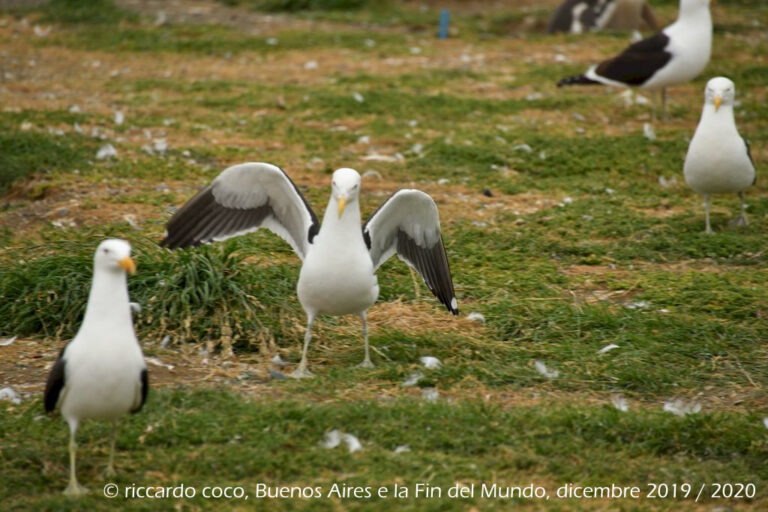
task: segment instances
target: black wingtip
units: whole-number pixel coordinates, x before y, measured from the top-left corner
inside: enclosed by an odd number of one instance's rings
[[[586,77],[585,75],[577,75],[575,76],[567,77],[560,80],[557,84],[558,87],[561,87],[575,85],[594,85],[600,83]]]
[[[64,354],[66,349],[66,345],[61,351],[50,372],[47,380],[43,396],[43,400],[44,408],[46,413],[52,413],[56,408],[62,390],[65,384],[65,365]]]

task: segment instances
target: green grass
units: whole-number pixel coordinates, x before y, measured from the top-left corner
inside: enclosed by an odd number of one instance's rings
[[[125,21],[135,21],[139,18],[129,11],[120,8],[111,0],[51,0],[42,6],[42,21],[48,23],[56,23],[72,25],[110,25]]]
[[[716,3],[713,63],[693,84],[671,89],[671,122],[655,124],[656,140],[642,136],[650,106],[625,106],[617,91],[595,88],[557,90],[557,79],[585,68],[590,56],[618,51],[628,43],[626,34],[544,36],[549,4],[522,9],[505,3],[482,10],[453,3],[451,41],[434,40],[440,6],[436,3],[340,1],[298,1],[223,1],[243,17],[281,11],[256,33],[223,19],[154,25],[154,12],[134,13],[107,2],[52,1],[45,7],[12,13],[54,28],[47,37],[37,37],[16,18],[4,15],[8,55],[35,55],[8,63],[8,108],[0,114],[0,307],[0,337],[22,336],[12,350],[36,340],[17,361],[0,361],[10,376],[0,384],[31,391],[19,406],[0,401],[0,499],[9,510],[101,510],[117,504],[139,509],[253,507],[257,485],[407,485],[412,494],[403,500],[357,499],[254,502],[270,510],[308,509],[507,510],[511,503],[494,499],[422,500],[412,496],[416,482],[448,488],[458,483],[543,484],[551,492],[568,481],[582,485],[676,483],[754,482],[759,492],[755,500],[704,500],[702,507],[762,510],[768,500],[766,489],[768,353],[767,189],[762,175],[766,152],[766,45],[752,21],[768,14],[765,2],[744,1]],[[396,257],[379,269],[379,318],[370,331],[375,370],[357,370],[363,351],[358,319],[321,318],[309,354],[315,380],[269,380],[263,360],[278,352],[287,362],[299,361],[305,317],[294,291],[301,263],[288,246],[268,231],[192,250],[170,252],[158,246],[171,206],[179,206],[229,164],[253,160],[275,162],[290,174],[319,215],[324,210],[332,169],[349,166],[382,175],[364,179],[361,206],[364,219],[398,187],[423,188],[436,196],[461,311],[483,313],[485,325],[453,320]],[[145,411],[124,421],[119,439],[120,485],[243,485],[251,501],[109,501],[100,496],[108,425],[87,422],[81,433],[81,480],[95,492],[78,503],[60,497],[67,473],[66,429],[59,417],[44,418],[36,386],[50,357],[79,329],[90,282],[94,247],[107,235],[131,241],[139,271],[128,280],[131,298],[143,307],[134,324],[147,354],[177,364],[176,381],[154,388]],[[738,87],[737,122],[758,163],[758,184],[747,192],[750,226],[727,226],[738,207],[737,197],[715,197],[714,236],[704,235],[701,201],[685,185],[680,168],[698,119],[704,82],[716,73],[731,76]],[[511,502],[535,510],[673,510],[692,506],[691,500]],[[336,427],[359,437],[365,449],[355,454],[320,447],[324,434]],[[115,161],[94,161],[101,140],[74,131],[73,124],[107,133],[120,153]],[[672,396],[700,401],[703,412],[680,419],[660,409]],[[211,347],[204,385],[193,372],[201,346]],[[167,137],[169,150],[160,157],[141,149],[155,137]],[[404,154],[404,164],[363,160],[369,153]],[[653,4],[664,20],[673,18],[678,0]],[[609,403],[616,392],[626,396],[632,409],[620,413]],[[427,372],[418,362],[423,355],[439,357],[443,367]],[[550,380],[535,370],[536,359],[560,373]],[[435,404],[420,399],[422,389],[435,387],[441,396]],[[426,374],[412,389],[401,385],[416,370]],[[119,108],[126,113],[126,124],[115,126],[110,113]],[[76,228],[56,228],[63,209]],[[65,110],[74,96],[84,108],[80,114]],[[166,335],[175,341],[170,350],[157,345]],[[125,222],[126,213],[138,218],[139,230]],[[223,360],[231,344],[238,360]],[[678,181],[665,189],[658,178]],[[598,355],[611,342],[620,348]],[[403,444],[412,451],[393,454]]]
[[[510,503],[502,499],[448,499],[447,490],[457,482],[479,485],[493,481],[503,485],[540,485],[549,489],[552,501],[570,511],[578,508],[579,500],[557,500],[555,489],[567,481],[583,485],[632,485],[638,482],[692,483],[696,493],[700,484],[728,480],[754,483],[763,498],[767,475],[763,464],[768,451],[764,429],[756,416],[721,413],[679,418],[655,410],[639,410],[623,414],[609,407],[518,407],[510,411],[491,404],[461,402],[428,404],[408,398],[382,403],[368,401],[319,404],[249,400],[220,392],[161,391],[153,394],[144,412],[123,422],[118,444],[118,484],[124,488],[136,482],[169,486],[183,484],[201,489],[207,485],[242,486],[253,502],[277,509],[330,509],[332,499],[258,501],[256,485],[320,487],[326,495],[333,484],[377,488],[396,484],[410,488],[409,498],[396,499],[340,500],[347,508],[384,510],[396,504],[411,509],[459,509],[474,502],[485,509],[504,510]],[[0,496],[7,505],[48,510],[71,502],[58,498],[54,492],[64,485],[66,426],[56,419],[39,418],[41,403],[33,401],[21,407],[4,406],[6,416],[3,469],[8,481]],[[100,508],[107,506],[164,507],[166,500],[151,505],[144,500],[119,498],[112,502],[101,497],[102,479],[97,475],[105,462],[107,425],[87,424],[80,434],[80,478],[92,488],[93,495],[77,502],[79,507]],[[331,450],[320,446],[325,433],[336,428],[355,435],[363,444],[362,451],[348,455],[345,445]],[[443,499],[416,498],[415,487],[420,481],[445,489]],[[186,503],[207,509],[245,504],[236,500],[215,501],[197,498]],[[52,470],[21,478],[17,465],[33,466],[45,464]],[[409,445],[410,451],[394,454],[395,447]],[[661,505],[670,510],[681,503],[672,501]],[[711,507],[719,501],[705,498],[701,501]],[[665,466],[662,474],[655,469],[661,460]],[[562,457],[567,453],[578,453],[580,457]],[[618,502],[630,507],[632,499]],[[38,495],[38,488],[51,490]],[[144,476],[150,469],[155,477]],[[528,500],[512,500],[519,505]]]
[[[53,171],[79,169],[84,170],[90,166],[90,159],[94,157],[97,150],[95,142],[77,134],[55,135],[34,131],[25,132],[14,126],[2,125],[4,129],[0,136],[0,192],[6,191],[15,181],[30,177],[35,174],[41,175]]]

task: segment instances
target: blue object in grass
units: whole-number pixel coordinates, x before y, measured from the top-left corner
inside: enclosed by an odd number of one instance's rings
[[[448,9],[442,9],[440,15],[439,27],[438,36],[439,39],[445,39],[448,37],[448,33],[450,20],[450,13]]]

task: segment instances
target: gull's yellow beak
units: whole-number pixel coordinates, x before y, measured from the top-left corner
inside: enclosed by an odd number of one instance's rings
[[[714,99],[714,103],[715,111],[717,112],[719,109],[722,103],[722,98],[720,95],[716,95]]]
[[[347,198],[343,196],[342,196],[338,198],[338,215],[340,219],[342,215],[347,203]]]
[[[125,257],[117,263],[130,274],[134,273],[136,269],[135,263],[131,257]]]

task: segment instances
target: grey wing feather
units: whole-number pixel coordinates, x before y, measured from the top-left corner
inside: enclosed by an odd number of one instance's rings
[[[426,194],[417,190],[402,190],[395,193],[380,206],[363,227],[363,236],[376,269],[395,253],[404,261],[419,272],[425,283],[439,301],[455,316],[459,313],[447,257],[441,235],[437,208],[433,200]]]
[[[276,233],[289,243],[302,260],[319,229],[319,222],[316,216],[296,186],[282,170],[270,164],[260,163],[247,163],[230,167],[224,171],[209,185],[204,188],[175,213],[168,223],[166,237],[160,244],[172,249],[193,246],[234,237],[265,227]]]

